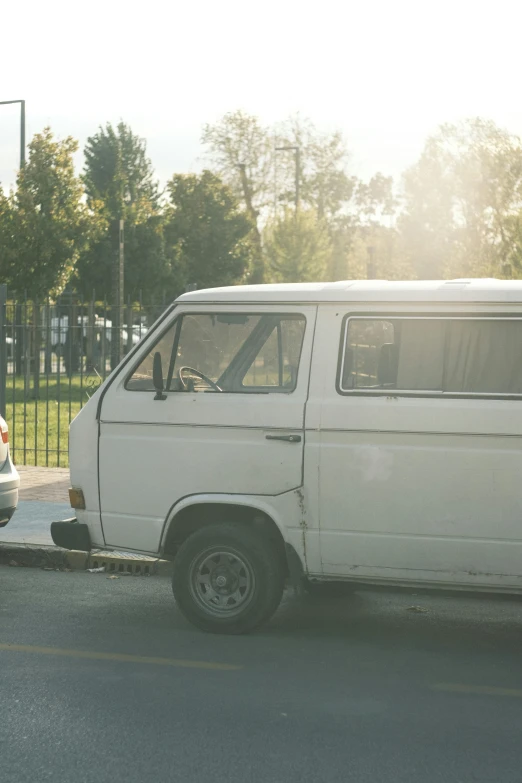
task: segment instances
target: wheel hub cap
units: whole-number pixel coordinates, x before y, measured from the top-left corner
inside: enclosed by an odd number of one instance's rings
[[[213,549],[202,554],[194,561],[191,567],[190,584],[192,596],[204,611],[215,616],[231,616],[241,611],[252,599],[255,583],[254,573],[251,565],[243,555],[231,549],[224,550]]]

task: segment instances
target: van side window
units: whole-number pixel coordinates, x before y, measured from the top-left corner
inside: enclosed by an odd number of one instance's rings
[[[256,393],[254,392],[290,392],[295,389],[301,350],[306,323],[304,316],[286,314],[197,313],[181,315],[134,371],[126,384],[127,390],[153,391],[152,368],[154,354],[160,350],[167,391]]]
[[[340,390],[346,392],[357,390],[376,391],[390,389],[406,392],[426,392],[471,395],[482,394],[498,396],[522,394],[522,321],[515,319],[445,318],[364,318],[355,317],[346,319],[344,351],[341,359]]]

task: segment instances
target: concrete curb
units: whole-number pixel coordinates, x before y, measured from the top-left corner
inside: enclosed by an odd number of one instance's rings
[[[89,554],[87,551],[71,550],[64,550],[66,566],[74,570],[84,570],[88,567],[89,561]]]
[[[85,570],[91,566],[91,561],[95,561],[98,565],[100,560],[107,560],[123,564],[127,562],[133,564],[135,560],[130,560],[121,553],[115,553],[107,551],[101,551],[91,552],[75,550],[67,550],[56,546],[18,543],[0,542],[0,564],[25,567],[43,568],[47,567],[60,569]],[[151,566],[150,575],[171,576],[172,572],[172,562],[150,558]],[[106,572],[118,574],[118,570],[110,569]]]
[[[14,565],[26,567],[40,567],[63,568],[67,567],[66,562],[67,551],[57,547],[16,543],[0,543],[0,563],[7,565]]]

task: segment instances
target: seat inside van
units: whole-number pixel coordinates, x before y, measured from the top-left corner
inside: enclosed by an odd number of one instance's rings
[[[387,388],[396,388],[397,379],[399,354],[398,346],[394,343],[384,343],[380,348],[378,361],[377,372],[378,385]]]

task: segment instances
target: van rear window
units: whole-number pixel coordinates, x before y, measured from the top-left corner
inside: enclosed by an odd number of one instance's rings
[[[339,385],[341,392],[398,390],[404,392],[426,392],[471,395],[522,395],[522,319],[436,318],[381,318],[351,317],[345,320],[344,337],[344,350],[342,354]]]

